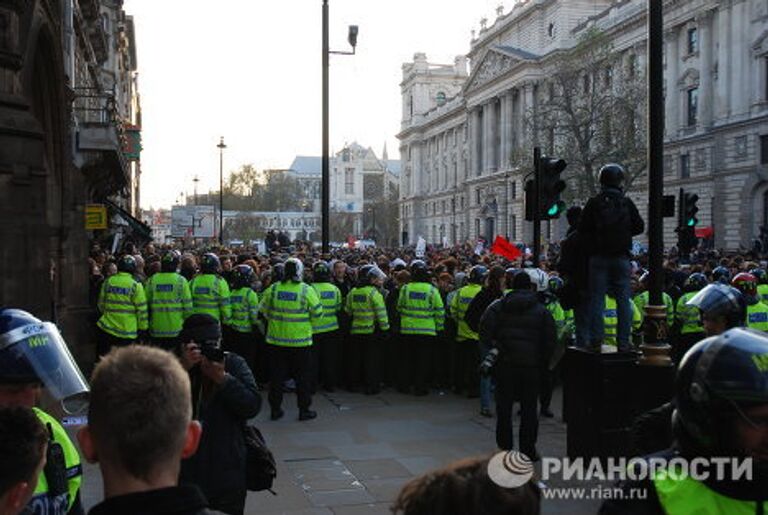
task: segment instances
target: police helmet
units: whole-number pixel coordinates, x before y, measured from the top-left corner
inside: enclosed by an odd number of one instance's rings
[[[731,277],[731,273],[726,267],[722,266],[717,266],[719,267],[714,268],[712,272],[712,278],[713,282],[717,281],[727,285],[730,283]]]
[[[300,282],[303,280],[303,276],[304,266],[301,260],[295,257],[291,257],[286,260],[284,264],[284,269],[285,279],[294,282]]]
[[[562,279],[558,276],[551,276],[548,281],[548,290],[554,294],[558,293],[563,289],[564,283]]]
[[[600,169],[599,176],[599,181],[602,186],[621,188],[624,182],[625,172],[624,168],[620,164],[611,163],[605,165]]]
[[[768,283],[768,275],[764,269],[760,268],[756,268],[749,271],[749,273],[755,276],[759,284],[764,284]]]
[[[757,278],[751,274],[742,272],[738,274],[732,279],[731,284],[745,295],[750,296],[755,296],[757,292]]]
[[[730,429],[731,422],[741,407],[745,407],[768,403],[768,368],[756,365],[768,354],[768,335],[759,331],[743,328],[733,328],[719,335],[704,339],[691,348],[681,360],[675,383],[675,397],[676,405],[673,417],[673,428],[677,438],[684,450],[715,455],[733,448],[733,436]]]
[[[730,286],[720,283],[713,283],[708,285],[691,298],[685,305],[698,307],[704,316],[711,317],[725,316],[727,328],[743,326],[745,322],[747,307],[746,300],[739,290]]]
[[[687,277],[684,283],[684,290],[686,293],[691,292],[698,291],[707,286],[708,282],[706,277],[703,273],[697,272]]]
[[[413,282],[428,282],[430,278],[429,270],[425,262],[422,260],[417,259],[410,263],[410,270]]]
[[[548,284],[548,275],[543,270],[536,268],[528,268],[523,271],[528,274],[531,280],[531,283],[536,286],[536,292],[543,292],[547,290]]]
[[[488,272],[487,267],[482,265],[475,265],[470,269],[469,276],[469,282],[475,284],[482,284]]]
[[[175,250],[170,250],[164,254],[161,260],[161,272],[175,272],[178,270],[181,259],[181,255],[179,251]]]
[[[520,271],[518,268],[512,267],[508,267],[510,268],[505,269],[505,273],[504,275],[507,288],[511,288],[512,282],[514,278]]]
[[[216,254],[212,253],[205,253],[201,258],[201,263],[200,267],[203,274],[213,274],[218,272],[221,267],[219,258]]]
[[[137,266],[136,260],[134,256],[130,254],[126,254],[118,259],[117,266],[118,272],[123,272],[127,273],[132,274],[136,272]]]
[[[313,266],[312,271],[313,277],[313,281],[317,283],[322,282],[326,282],[330,281],[331,273],[330,267],[328,265],[325,261],[317,261]]]
[[[232,270],[232,276],[233,286],[236,288],[250,287],[252,285],[255,274],[251,265],[241,264],[236,266]]]
[[[85,406],[89,389],[87,382],[70,353],[67,345],[55,325],[49,322],[43,322],[26,311],[12,308],[0,308],[0,383],[9,384],[42,383],[56,400],[67,401],[62,404],[67,412],[76,411]]]
[[[278,282],[283,280],[285,274],[284,271],[284,264],[280,263],[272,265],[271,272],[271,280],[273,283]]]

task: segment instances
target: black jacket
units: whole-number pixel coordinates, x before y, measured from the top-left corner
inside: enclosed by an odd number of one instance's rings
[[[246,492],[245,480],[246,472],[245,464],[246,452],[243,430],[246,421],[259,413],[261,405],[261,398],[251,371],[244,359],[236,354],[226,352],[225,367],[228,376],[223,384],[216,387],[207,398],[200,399],[201,381],[198,370],[191,370],[194,405],[196,410],[195,418],[199,420],[203,429],[201,440],[197,452],[191,457],[182,462],[180,483],[198,485],[208,499],[214,499],[228,492]]]
[[[599,194],[589,199],[583,210],[578,230],[582,238],[582,246],[592,255],[629,257],[632,244],[632,237],[644,231],[644,222],[632,200],[625,196],[621,189],[608,187],[602,190]]]
[[[96,505],[89,511],[89,515],[206,515],[217,513],[208,509],[206,500],[198,488],[191,485],[186,485],[124,495],[109,498]]]
[[[497,347],[500,352],[496,365],[497,369],[520,368],[537,368],[547,370],[556,339],[555,321],[545,306],[540,303],[535,292],[516,290],[495,301],[485,311],[480,322],[480,340],[492,347]]]
[[[578,229],[570,228],[565,238],[561,243],[561,252],[557,267],[558,272],[566,279],[574,284],[579,289],[584,289],[587,287],[588,265],[587,255],[582,248],[582,239]]]
[[[469,305],[465,314],[465,320],[471,329],[476,332],[479,332],[481,319],[485,311],[491,303],[499,298],[499,295],[494,294],[489,288],[483,287],[472,300]]]

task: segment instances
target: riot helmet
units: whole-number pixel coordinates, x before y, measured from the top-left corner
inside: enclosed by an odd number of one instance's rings
[[[252,267],[250,265],[240,264],[233,268],[232,275],[233,287],[237,289],[247,287],[251,287],[255,274]]]
[[[331,272],[330,268],[325,261],[317,261],[313,266],[312,270],[313,280],[315,283],[330,282]]]
[[[731,273],[726,267],[722,266],[717,266],[719,267],[714,268],[712,272],[712,278],[713,282],[720,282],[727,285],[730,283],[731,277]]]
[[[599,183],[604,187],[622,188],[625,176],[625,170],[621,165],[613,163],[604,165],[600,170],[599,175]]]
[[[726,328],[731,328],[745,325],[747,306],[744,297],[739,290],[730,286],[720,283],[713,283],[708,285],[691,298],[686,304],[688,306],[693,306],[700,309],[703,317],[712,318],[721,316],[725,318]]]
[[[65,410],[71,413],[81,411],[87,403],[89,385],[77,365],[57,327],[53,323],[43,322],[26,311],[12,308],[0,308],[0,383],[9,384],[42,383],[54,398],[61,401]]]
[[[118,272],[122,272],[131,274],[135,273],[137,269],[137,265],[136,260],[134,256],[130,254],[126,254],[118,259],[117,266]]]
[[[166,273],[171,272],[177,272],[181,259],[181,255],[179,251],[175,250],[170,250],[164,254],[161,260],[161,271]]]
[[[684,283],[683,289],[687,293],[698,291],[707,286],[708,282],[706,277],[703,273],[697,272],[687,277]]]
[[[766,284],[768,281],[768,275],[764,269],[760,268],[756,268],[749,271],[749,273],[755,276],[759,284]]]
[[[745,296],[754,298],[757,293],[757,279],[754,275],[742,272],[736,275],[731,281],[731,285],[740,291]]]
[[[475,284],[482,284],[488,272],[487,267],[482,265],[475,265],[470,269],[469,276],[469,282]]]
[[[284,269],[285,279],[289,281],[296,282],[300,282],[303,280],[303,276],[304,266],[301,260],[295,257],[291,257],[286,260],[284,264]]]
[[[429,270],[425,262],[422,260],[417,259],[410,263],[410,270],[413,282],[429,282],[430,278]]]
[[[221,266],[219,258],[216,254],[212,253],[205,253],[201,258],[201,263],[200,267],[203,274],[214,274],[219,272]]]

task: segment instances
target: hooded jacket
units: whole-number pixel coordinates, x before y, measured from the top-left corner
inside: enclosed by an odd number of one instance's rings
[[[546,371],[556,340],[556,329],[553,317],[543,304],[541,304],[535,291],[513,290],[502,298],[495,301],[487,308],[480,321],[480,338],[486,345],[498,348],[500,352],[496,368],[539,368]]]

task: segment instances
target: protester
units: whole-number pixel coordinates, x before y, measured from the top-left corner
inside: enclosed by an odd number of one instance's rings
[[[528,274],[519,272],[514,278],[512,286],[513,290],[504,297],[493,302],[484,313],[480,323],[480,339],[489,347],[497,349],[498,357],[492,371],[496,386],[497,424],[496,429],[496,443],[501,450],[514,449],[512,421],[513,402],[517,399],[521,405],[521,417],[519,443],[519,450],[535,462],[539,457],[536,447],[538,428],[537,406],[542,375],[548,373],[549,362],[556,340],[555,323],[551,314],[538,299]]]
[[[529,481],[517,488],[502,487],[491,479],[488,472],[489,458],[468,458],[451,464],[441,469],[427,473],[407,483],[400,492],[392,508],[393,514],[412,515],[537,515],[540,511],[541,494],[538,487],[534,481]]]
[[[620,165],[608,164],[600,170],[600,182],[602,189],[599,194],[589,199],[583,210],[578,229],[583,241],[583,248],[589,252],[588,290],[590,295],[589,308],[589,347],[599,353],[604,337],[604,324],[605,296],[608,291],[612,292],[617,304],[617,333],[618,351],[623,352],[632,350],[630,338],[632,320],[629,283],[630,275],[630,264],[629,259],[633,236],[642,233],[644,229],[644,223],[631,199],[624,195],[623,186],[625,175],[624,169]]]

